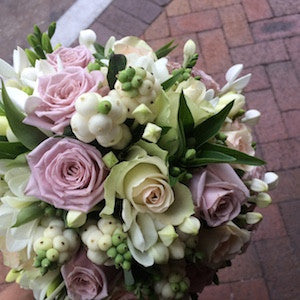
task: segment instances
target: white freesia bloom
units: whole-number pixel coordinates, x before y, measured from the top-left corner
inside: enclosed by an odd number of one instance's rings
[[[96,52],[95,48],[93,44],[95,43],[97,38],[96,34],[93,30],[89,29],[84,30],[80,31],[79,38],[79,44],[82,45],[86,46],[92,53],[94,53]]]
[[[241,64],[237,64],[233,66],[232,66],[227,72],[225,77],[227,82],[223,87],[220,92],[223,94],[229,91],[241,92],[248,84],[251,78],[251,73],[246,75],[239,78],[238,77],[242,71],[243,69],[243,65]]]

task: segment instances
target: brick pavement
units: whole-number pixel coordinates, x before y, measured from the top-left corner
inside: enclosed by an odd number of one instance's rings
[[[299,271],[300,235],[300,223],[298,215],[300,199],[300,98],[300,50],[299,25],[300,0],[121,0],[115,0],[91,26],[97,32],[99,40],[104,43],[111,34],[117,37],[132,34],[141,35],[156,49],[171,39],[176,39],[179,45],[172,55],[173,59],[180,60],[182,47],[188,38],[193,38],[197,44],[201,59],[197,65],[223,83],[225,70],[233,63],[244,63],[246,70],[254,75],[246,91],[249,108],[256,108],[264,113],[255,133],[258,143],[258,151],[268,162],[268,169],[277,171],[280,176],[280,182],[276,191],[272,192],[273,204],[267,209],[261,210],[265,217],[253,238],[253,242],[247,253],[234,260],[232,267],[219,271],[220,285],[207,287],[198,299],[225,300],[229,299],[254,300],[286,300],[300,299],[300,275]],[[15,40],[22,45],[25,32],[14,26],[10,32],[4,32],[4,26],[0,26],[0,35],[8,36],[11,31],[15,36]],[[2,58],[15,46],[11,37],[9,46],[1,49]],[[8,286],[3,283],[0,287],[0,300],[4,296]],[[46,18],[40,16],[40,20],[48,20],[55,15],[48,9]],[[6,270],[1,267],[0,280],[2,281]],[[9,1],[5,1],[4,10],[12,7]],[[27,4],[37,2],[30,0]]]

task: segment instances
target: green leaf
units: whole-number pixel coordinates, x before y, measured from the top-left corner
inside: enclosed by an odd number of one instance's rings
[[[25,51],[25,52],[30,63],[34,68],[36,60],[40,59],[39,58],[37,54],[31,50],[26,48]]]
[[[53,51],[50,39],[47,33],[43,33],[42,35],[42,39],[41,41],[43,50],[47,52],[48,53],[52,53]]]
[[[178,114],[178,147],[177,151],[174,156],[174,158],[181,158],[184,154],[186,150],[186,141],[185,136],[183,123]]]
[[[219,112],[213,116],[209,118],[195,127],[193,132],[193,136],[196,140],[196,148],[198,148],[207,141],[218,133],[226,118],[233,106],[234,101],[233,101],[228,104]]]
[[[166,56],[178,46],[178,45],[173,46],[171,45],[175,42],[174,41],[173,39],[172,41],[168,43],[156,51],[155,53],[158,59],[159,59]]]
[[[176,83],[183,73],[185,71],[183,70],[180,72],[179,72],[175,75],[170,78],[162,83],[161,85],[163,89],[164,90],[166,91]]]
[[[202,166],[213,163],[231,163],[236,162],[236,159],[233,157],[220,152],[214,151],[210,151],[206,150],[208,151],[201,151],[201,157],[193,159],[193,160],[187,162],[186,164],[190,167],[197,167]]]
[[[17,157],[18,155],[29,151],[29,150],[20,143],[18,142],[12,143],[4,141],[0,141],[0,159],[5,158],[13,159]]]
[[[2,101],[0,101],[0,116],[5,116],[5,114],[4,105]]]
[[[193,130],[194,126],[194,120],[186,101],[183,91],[181,91],[180,99],[179,104],[178,118],[180,118],[182,122],[184,130],[186,136]]]
[[[114,89],[115,82],[117,81],[117,77],[115,76],[120,72],[118,71],[124,70],[126,66],[127,60],[125,56],[121,54],[113,54],[110,58],[109,62],[107,78],[109,86],[111,90]]]
[[[51,39],[55,32],[56,28],[56,22],[53,22],[49,25],[48,30],[48,35],[50,39]]]
[[[162,130],[161,132],[161,136],[162,136],[168,133],[169,131],[172,127],[168,126],[161,126]]]
[[[251,156],[239,151],[223,146],[209,143],[208,143],[204,145],[201,149],[205,151],[214,151],[222,153],[231,156],[235,158],[234,164],[241,164],[258,166],[266,164],[264,163],[266,162],[254,156]]]
[[[40,202],[34,202],[34,203],[28,206],[21,209],[17,216],[17,218],[16,223],[11,227],[18,227],[27,223],[42,216],[43,216],[44,209],[40,207]]]
[[[23,123],[25,117],[15,106],[9,97],[6,90],[3,80],[1,80],[2,84],[2,97],[6,114],[10,127],[13,132],[22,144],[26,147],[31,150],[33,149],[44,140],[49,138],[37,128]]]
[[[102,55],[103,58],[105,58],[104,52],[105,48],[101,45],[97,43],[94,43],[94,45],[95,49],[98,54]]]
[[[42,34],[39,27],[35,24],[33,27],[33,30],[34,34],[41,43],[41,41]]]

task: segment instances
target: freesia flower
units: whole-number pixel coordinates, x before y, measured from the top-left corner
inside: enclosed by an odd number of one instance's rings
[[[249,192],[247,188],[229,164],[210,164],[206,168],[195,173],[190,183],[190,187],[192,194],[194,203],[196,207],[196,212],[204,219],[205,219],[209,226],[215,227],[233,219],[240,213],[241,206],[249,195]]]
[[[97,91],[104,78],[100,71],[92,71],[90,74],[80,67],[68,67],[56,74],[40,77],[37,90],[38,93],[38,97],[34,96],[28,98],[25,106],[25,110],[28,115],[24,121],[25,123],[61,134],[63,133],[63,129],[69,124],[72,116],[75,111],[75,101],[82,93]]]
[[[58,208],[87,212],[95,205],[103,199],[103,183],[107,174],[107,170],[102,160],[101,154],[95,147],[83,143],[77,140],[68,138],[48,138],[32,151],[27,158],[31,173],[29,182],[26,188],[26,194],[36,197],[53,205]]]

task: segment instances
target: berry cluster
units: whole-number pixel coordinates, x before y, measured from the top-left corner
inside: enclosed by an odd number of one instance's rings
[[[117,267],[121,267],[128,270],[131,268],[131,255],[127,248],[126,239],[127,235],[123,232],[121,224],[118,220],[111,216],[104,216],[95,224],[87,223],[82,229],[81,237],[83,242],[88,248],[87,255],[90,260],[96,264],[100,265],[104,264],[109,265],[115,264]]]
[[[34,241],[33,249],[36,254],[34,261],[34,267],[39,268],[42,275],[46,274],[49,270],[57,268],[58,265],[62,265],[69,260],[74,252],[78,249],[79,245],[79,238],[75,230],[71,229],[65,229],[64,222],[60,220],[56,219],[52,219],[49,223],[47,227],[41,227],[42,236],[38,238]]]
[[[156,99],[161,91],[161,87],[158,81],[153,75],[142,68],[138,67],[137,68],[129,67],[124,70],[119,72],[118,79],[115,84],[115,88],[121,98],[127,109],[128,114],[128,118],[132,118],[137,120],[141,124],[145,124],[154,120],[157,114]]]
[[[107,96],[103,97],[96,93],[87,93],[83,94],[76,100],[75,105],[76,112],[73,115],[70,122],[72,130],[78,139],[86,143],[91,143],[95,138],[99,144],[104,147],[112,147],[116,149],[122,149],[127,145],[131,138],[131,134],[127,126],[123,124],[127,117],[127,113],[126,108],[122,102],[116,91],[112,90]]]

